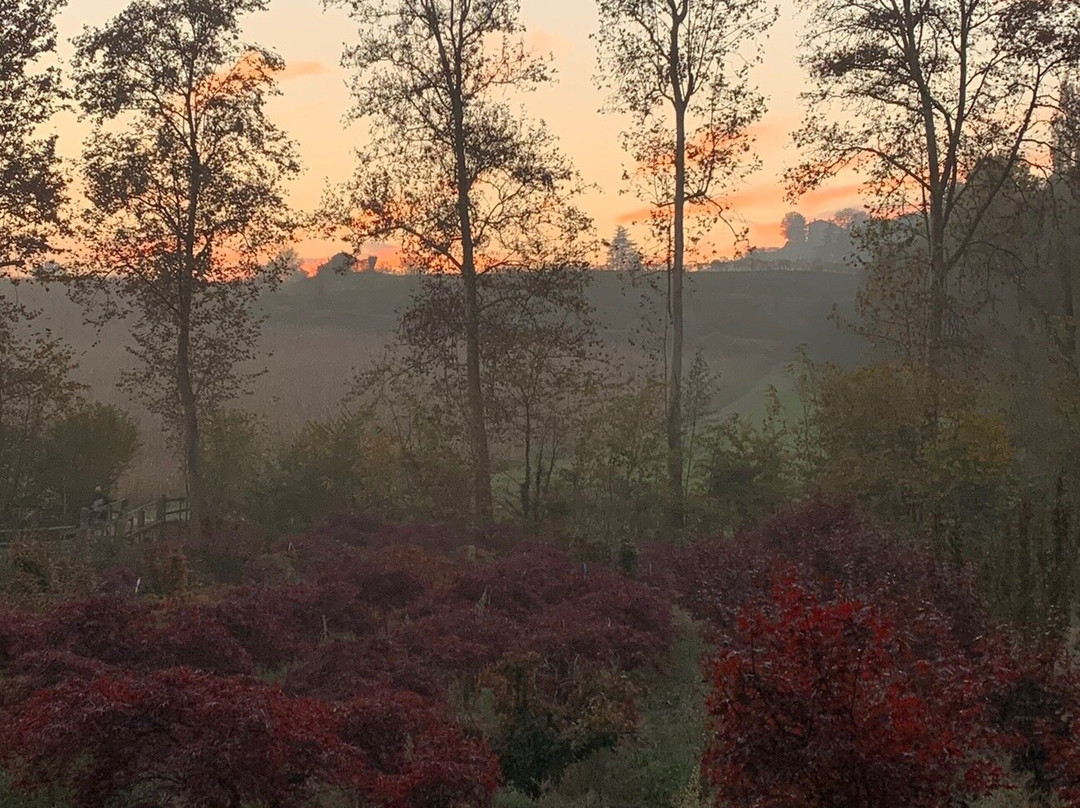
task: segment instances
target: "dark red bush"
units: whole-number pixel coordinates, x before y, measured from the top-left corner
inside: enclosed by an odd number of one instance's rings
[[[224,675],[250,674],[254,672],[253,660],[246,650],[226,629],[210,610],[197,608],[174,608],[147,616],[144,630],[147,638],[145,659],[139,664],[129,665],[135,669],[161,669],[177,667],[189,667],[209,673]]]
[[[330,709],[316,700],[287,699],[275,689],[244,679],[216,677],[183,669],[153,673],[144,678],[104,677],[91,680],[72,680],[34,695],[23,707],[3,741],[0,751],[17,784],[26,790],[55,785],[70,790],[74,808],[97,808],[138,791],[147,804],[170,803],[226,807],[255,802],[300,807],[319,784],[331,782],[345,774],[338,767],[348,766]]]
[[[374,803],[395,808],[455,808],[459,806],[482,806],[489,805],[500,780],[498,764],[486,743],[465,737],[431,703],[414,694],[375,691],[335,708],[341,724],[341,737],[351,748],[360,750],[370,767],[379,773],[378,786],[380,793]]]
[[[24,791],[55,786],[69,790],[74,808],[95,808],[137,796],[141,804],[174,804],[232,808],[245,804],[300,808],[329,786],[361,794],[365,804],[421,808],[487,806],[497,785],[496,764],[484,744],[466,739],[431,706],[416,696],[386,693],[333,708],[316,699],[288,698],[277,689],[246,678],[212,676],[178,668],[138,678],[123,676],[71,681],[39,692],[24,704],[0,742],[0,758]]]
[[[816,582],[806,583],[793,567],[777,576],[766,596],[743,607],[731,644],[721,650],[713,669],[713,691],[709,701],[711,733],[704,761],[706,774],[717,790],[717,805],[778,806],[820,805],[858,808],[889,804],[933,808],[982,793],[997,783],[995,762],[1000,740],[990,729],[980,668],[943,631],[930,656],[914,640],[888,604],[870,604],[838,591],[823,597]]]
[[[47,613],[42,621],[43,642],[45,647],[120,666],[133,665],[146,658],[147,638],[143,630],[147,614],[147,607],[130,597],[116,596],[100,596],[60,604]]]
[[[441,698],[444,693],[442,677],[415,657],[411,656],[401,644],[385,638],[366,637],[356,640],[339,640],[327,642],[289,671],[285,683],[286,692],[297,695],[312,696],[331,701],[346,701],[373,691],[392,690],[408,691],[434,699]]]

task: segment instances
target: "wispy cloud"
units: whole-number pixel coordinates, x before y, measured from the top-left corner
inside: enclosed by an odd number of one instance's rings
[[[287,63],[284,69],[278,75],[279,80],[284,81],[322,75],[329,73],[332,69],[325,63],[320,61],[306,60],[300,60]]]

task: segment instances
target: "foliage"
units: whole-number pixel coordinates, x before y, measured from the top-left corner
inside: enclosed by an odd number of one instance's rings
[[[998,514],[1009,504],[1013,448],[1002,420],[981,410],[976,396],[963,385],[932,383],[924,372],[913,365],[886,363],[844,372],[832,365],[809,369],[800,380],[817,455],[811,474],[811,485],[828,496],[839,496],[864,504],[884,520],[921,537],[933,535],[942,539],[938,549],[960,559],[972,559],[982,550],[975,543],[993,529]],[[937,387],[938,417],[934,427],[926,422],[926,403]]]
[[[251,414],[239,409],[216,409],[206,414],[200,429],[200,446],[202,453],[203,473],[207,483],[207,511],[210,516],[220,519],[230,519],[249,517],[259,511],[259,494],[267,485],[270,452],[265,424]]]
[[[318,785],[353,772],[339,772],[340,741],[334,737],[332,714],[327,706],[314,701],[287,699],[274,689],[245,680],[214,677],[182,669],[153,674],[145,678],[103,677],[84,682],[72,681],[38,693],[29,701],[4,744],[5,758],[16,761],[16,782],[30,787],[60,782],[72,790],[72,806],[90,808],[122,797],[231,808],[246,802],[264,801],[284,806],[302,806]]]
[[[560,472],[551,506],[555,528],[567,534],[586,557],[611,561],[623,541],[634,542],[644,537],[654,537],[663,525],[667,499],[664,490],[666,453],[663,429],[663,388],[654,382],[634,388],[629,385],[606,392],[599,405],[587,412],[580,429],[570,465]]]
[[[627,0],[602,0],[598,3],[600,64],[614,110],[631,114],[634,125],[623,133],[624,144],[635,165],[627,174],[650,205],[649,220],[655,239],[663,245],[659,262],[668,269],[667,310],[671,326],[670,354],[664,344],[665,365],[670,355],[665,391],[669,521],[676,530],[682,529],[684,516],[683,377],[684,347],[683,289],[686,254],[728,210],[723,195],[756,166],[749,156],[752,140],[747,129],[765,113],[765,102],[750,80],[750,67],[760,59],[761,39],[778,14],[762,0],[720,0],[710,3]]]
[[[699,769],[704,737],[704,685],[700,666],[701,642],[693,625],[683,615],[678,618],[679,630],[671,654],[652,672],[634,680],[642,692],[638,702],[641,722],[632,736],[622,738],[615,746],[599,749],[566,768],[558,784],[549,787],[533,805],[545,806],[586,805],[632,808],[652,808],[656,806],[698,806],[699,802],[676,802],[686,796],[696,797],[695,772]],[[524,799],[518,792],[509,792],[509,796]],[[504,798],[501,803],[509,808],[511,801]]]
[[[322,421],[308,422],[295,439],[283,446],[274,462],[261,499],[263,519],[279,529],[292,530],[304,529],[342,513],[361,512],[388,518],[404,516],[413,511],[410,501],[421,489],[414,493],[405,474],[398,443],[366,413],[360,412]]]
[[[193,534],[201,531],[204,502],[199,433],[199,417],[245,390],[247,363],[256,358],[261,319],[254,306],[262,291],[273,288],[290,269],[278,253],[292,226],[283,197],[285,183],[299,172],[291,141],[266,117],[265,106],[284,63],[275,53],[239,41],[241,16],[266,8],[265,0],[157,0],[132,3],[103,27],[86,29],[76,40],[75,71],[79,104],[97,127],[83,152],[82,170],[88,203],[80,232],[85,249],[65,276],[79,281],[72,289],[92,308],[95,320],[116,316],[131,319],[132,352],[140,364],[125,375],[126,387],[163,418],[182,448]]]
[[[906,804],[931,806],[984,793],[996,784],[997,773],[977,662],[946,643],[927,644],[924,638],[911,636],[885,603],[874,605],[839,593],[827,598],[803,585],[794,571],[778,574],[767,593],[741,610],[732,644],[721,651],[713,671],[713,691],[710,698],[711,740],[705,756],[705,773],[717,789],[717,806],[736,801],[753,805],[873,805],[896,798]]]
[[[792,193],[804,193],[846,169],[859,172],[867,184],[875,220],[860,229],[868,271],[877,288],[874,297],[864,300],[863,327],[869,335],[901,350],[905,359],[939,374],[960,364],[966,315],[987,299],[970,291],[969,277],[977,279],[986,266],[979,229],[999,192],[1011,183],[1014,170],[1026,163],[1044,162],[1055,112],[1055,88],[1076,61],[1080,20],[1075,4],[932,0],[918,6],[890,1],[878,9],[854,0],[823,0],[809,4],[801,61],[810,74],[810,88],[802,95],[808,111],[795,142],[803,149],[803,162],[788,173]],[[846,110],[840,119],[827,112],[837,107]],[[935,399],[930,398],[927,412],[932,418]]]
[[[443,380],[450,386],[453,411],[466,428],[475,520],[480,527],[493,521],[493,503],[486,389],[491,383],[484,361],[482,314],[494,301],[482,295],[480,277],[489,270],[575,267],[582,261],[580,239],[588,223],[567,201],[575,192],[576,175],[544,126],[523,121],[505,100],[506,89],[528,91],[550,80],[547,62],[529,52],[523,39],[517,0],[395,2],[389,6],[372,0],[338,0],[357,22],[359,42],[346,53],[346,63],[355,69],[355,115],[371,121],[371,136],[361,154],[357,173],[332,206],[331,218],[346,228],[357,247],[368,241],[391,240],[401,246],[404,266],[460,280],[460,309],[439,310],[439,318],[419,317],[418,331],[439,330],[464,346],[463,358],[453,354],[453,374]],[[431,313],[431,298],[418,299],[413,314]],[[439,293],[447,284],[424,286],[425,291]]]
[[[47,461],[42,483],[57,494],[65,505],[63,516],[68,524],[78,523],[80,509],[91,501],[95,489],[98,485],[106,492],[115,492],[122,475],[130,466],[139,448],[138,427],[132,416],[116,406],[93,403],[80,406],[52,424],[48,438]]]
[[[4,57],[0,62],[0,278],[14,271],[34,270],[33,263],[49,250],[60,228],[60,212],[65,184],[57,163],[55,137],[39,137],[39,127],[53,115],[60,101],[59,71],[55,65],[43,65],[54,52],[56,41],[55,17],[65,0],[4,0],[0,5],[0,41],[4,41]],[[0,298],[0,323],[12,314],[10,301]]]
[[[701,485],[709,501],[706,506],[716,523],[713,527],[732,530],[757,523],[776,512],[780,507],[793,499],[798,489],[793,441],[775,389],[771,388],[768,394],[766,413],[759,426],[744,416],[732,415],[703,436],[705,458]]]
[[[19,526],[40,521],[41,510],[49,504],[45,498],[45,476],[51,468],[49,457],[49,433],[51,423],[59,419],[75,405],[83,388],[72,377],[75,366],[73,352],[45,330],[35,329],[25,310],[0,296],[0,525]]]

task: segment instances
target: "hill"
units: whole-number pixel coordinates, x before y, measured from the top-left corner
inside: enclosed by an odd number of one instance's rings
[[[813,357],[852,365],[859,354],[858,340],[828,320],[834,305],[842,312],[851,312],[856,292],[856,278],[848,273],[771,271],[695,273],[689,277],[685,311],[688,357],[700,349],[719,381],[716,404],[722,408],[756,409],[767,384],[785,385],[784,368],[800,345],[807,344]],[[271,428],[290,434],[308,420],[337,413],[354,372],[376,357],[393,337],[398,315],[418,285],[416,277],[366,272],[293,279],[262,302],[267,316],[263,340],[266,373],[258,379],[244,406],[266,417]],[[128,338],[125,326],[115,322],[99,333],[84,324],[80,310],[56,287],[47,290],[26,284],[0,290],[42,311],[41,323],[78,348],[80,379],[90,385],[92,398],[131,407],[128,397],[115,388],[120,371],[132,361],[126,350]],[[608,346],[615,354],[629,359],[641,351],[632,344],[638,324],[641,289],[619,273],[597,272],[589,294]],[[173,467],[161,442],[159,424],[145,413],[138,413],[143,420],[144,451],[138,474],[145,479],[166,479]]]

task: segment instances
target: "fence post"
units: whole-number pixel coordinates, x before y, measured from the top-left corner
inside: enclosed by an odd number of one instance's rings
[[[167,511],[167,498],[163,495],[158,499],[157,506],[157,511],[156,520],[159,524],[165,522]]]

